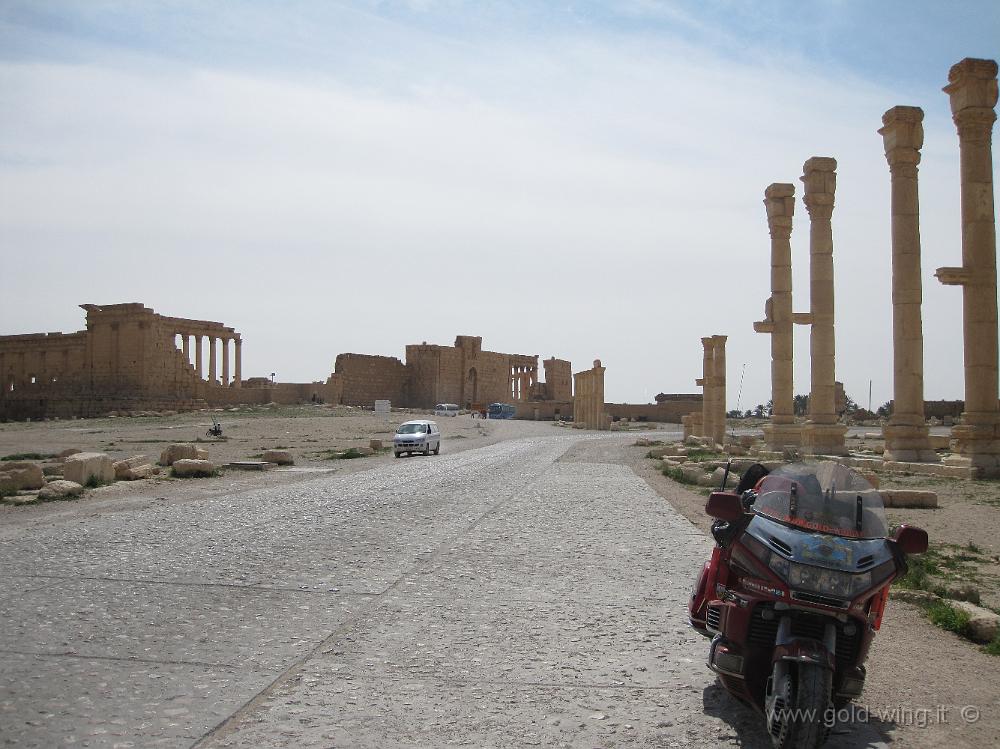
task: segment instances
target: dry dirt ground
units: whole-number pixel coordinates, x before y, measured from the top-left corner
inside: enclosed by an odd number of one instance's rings
[[[181,480],[164,477],[97,488],[81,499],[99,513],[118,509],[140,510],[168,496],[173,503],[315,478],[317,471],[353,472],[396,460],[390,452],[355,460],[330,459],[330,453],[365,444],[374,438],[390,441],[396,425],[407,419],[425,417],[427,412],[395,412],[385,421],[359,410],[319,406],[271,408],[260,407],[149,418],[124,418],[0,424],[0,457],[18,453],[52,454],[67,448],[103,451],[118,459],[144,453],[154,462],[166,444],[201,440],[215,463],[252,459],[269,447],[291,450],[297,465],[261,473],[229,470],[211,479]],[[871,720],[896,745],[907,746],[1000,747],[1000,657],[986,655],[979,647],[931,625],[915,606],[894,600],[870,656],[868,685],[862,704],[873,712]],[[890,510],[891,522],[911,522],[927,528],[937,554],[956,563],[943,566],[941,583],[972,582],[981,590],[984,604],[998,607],[998,555],[1000,551],[1000,482],[989,482],[882,476],[883,485],[937,490],[940,506],[937,510]],[[649,448],[632,446],[633,437],[601,440],[606,462],[627,465],[700,529],[707,532],[709,522],[703,511],[705,493],[682,486],[658,473],[655,462],[644,457]],[[558,429],[550,423],[482,421],[466,417],[440,418],[444,452],[456,452],[530,434],[551,434]],[[52,520],[52,506],[0,506],[0,523],[12,513],[36,514],[41,524]],[[226,439],[215,440],[205,436],[213,416],[221,421]],[[978,721],[965,720],[974,716],[965,706],[979,710]],[[666,436],[663,430],[648,437]]]

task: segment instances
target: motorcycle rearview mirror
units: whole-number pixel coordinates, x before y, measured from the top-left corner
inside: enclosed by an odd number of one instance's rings
[[[928,548],[928,536],[925,530],[918,527],[902,524],[897,528],[892,537],[892,539],[903,553],[908,554],[920,554],[926,552]]]
[[[735,494],[727,492],[716,491],[711,493],[705,507],[706,514],[717,519],[729,522],[735,521],[742,517],[744,513],[742,502],[740,497]]]

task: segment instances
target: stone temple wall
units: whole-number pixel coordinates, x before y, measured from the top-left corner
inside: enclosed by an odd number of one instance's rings
[[[655,404],[626,404],[606,403],[604,407],[605,411],[614,420],[625,418],[636,421],[645,421],[665,423],[681,423],[682,417],[694,411],[700,411],[702,407],[702,397],[699,393],[694,395],[672,397]]]
[[[341,382],[339,400],[333,401],[348,405],[372,407],[375,400],[388,399],[395,405],[403,405],[406,400],[407,371],[405,366],[398,358],[354,353],[345,353],[337,355],[334,374],[340,378]]]
[[[161,410],[187,410],[211,403],[213,396],[225,391],[223,384],[239,389],[240,335],[220,323],[165,317],[137,303],[106,305],[81,304],[86,313],[86,330],[71,334],[58,333],[0,336],[0,420],[99,416],[110,411]],[[202,339],[209,341],[209,378],[201,378]],[[229,382],[229,343],[234,343],[236,378]],[[191,362],[190,339],[198,340],[197,367]],[[216,376],[217,353],[222,357],[221,379]]]
[[[545,386],[547,398],[554,401],[571,401],[573,377],[571,361],[552,358],[544,360],[543,364],[545,377]]]

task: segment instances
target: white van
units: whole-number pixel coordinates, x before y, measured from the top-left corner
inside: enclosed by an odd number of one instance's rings
[[[428,455],[432,452],[436,455],[440,453],[441,441],[441,435],[436,423],[428,420],[411,420],[399,426],[393,440],[394,455],[398,458],[404,453],[411,454],[417,452]]]
[[[435,416],[445,416],[456,417],[459,413],[460,409],[459,405],[451,403],[440,403],[435,406],[434,413]]]

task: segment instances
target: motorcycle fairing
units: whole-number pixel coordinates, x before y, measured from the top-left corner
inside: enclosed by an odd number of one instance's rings
[[[758,515],[751,520],[745,531],[771,551],[790,561],[852,573],[868,571],[894,558],[886,539],[845,538],[822,533],[809,532],[799,528],[787,526],[763,516]],[[858,564],[865,561],[863,568]]]

